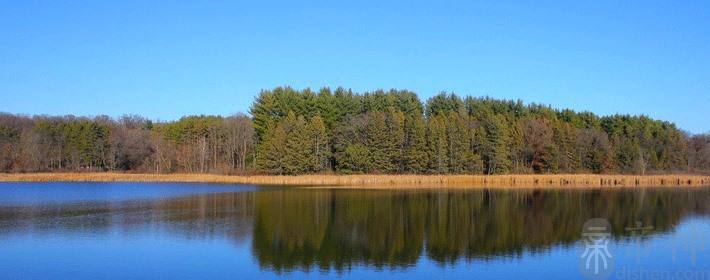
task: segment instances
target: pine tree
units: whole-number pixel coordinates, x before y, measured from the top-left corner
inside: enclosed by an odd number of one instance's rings
[[[309,136],[311,149],[311,155],[309,161],[310,163],[309,172],[324,172],[328,167],[328,159],[330,156],[330,148],[329,141],[324,122],[320,115],[316,115],[308,125]]]
[[[300,174],[312,171],[313,155],[315,151],[315,147],[312,143],[312,135],[310,132],[310,127],[306,124],[303,116],[299,116],[295,121],[288,119],[292,118],[290,113],[286,121],[290,123],[290,130],[287,136],[283,160],[284,164],[284,173],[291,175]]]
[[[388,141],[389,142],[388,147],[389,151],[388,154],[391,164],[392,169],[387,171],[388,173],[399,172],[403,172],[405,164],[405,140],[406,140],[404,123],[405,119],[404,114],[393,107],[388,108],[386,123],[387,123]]]
[[[279,120],[276,116],[277,112],[276,105],[276,99],[270,91],[262,91],[258,96],[251,107],[250,110],[252,117],[253,124],[258,140],[263,142],[269,129],[274,128]]]
[[[493,115],[483,122],[486,132],[486,138],[484,144],[484,151],[483,155],[486,162],[486,174],[500,174],[508,172],[511,163],[509,151],[510,135],[505,121],[502,116],[497,115]]]
[[[267,135],[265,135],[263,142],[258,147],[256,161],[258,169],[271,174],[284,174],[284,164],[283,160],[285,155],[287,135],[283,123],[271,129],[269,129]]]
[[[446,120],[444,115],[436,115],[429,118],[427,134],[427,143],[430,163],[429,164],[429,168],[430,172],[440,174],[448,172],[448,155],[449,157],[448,148],[448,139],[446,133]]]
[[[355,173],[365,173],[372,172],[373,168],[371,160],[371,155],[369,149],[365,146],[361,144],[351,144],[344,150],[344,154],[339,164],[341,172],[348,174]]]
[[[426,126],[422,114],[413,114],[408,116],[405,122],[405,170],[406,172],[417,173],[422,173],[426,172],[429,161],[426,142]]]
[[[379,173],[390,173],[396,171],[396,167],[392,162],[391,158],[396,149],[395,140],[391,136],[388,130],[389,129],[385,118],[385,114],[381,112],[374,112],[369,115],[368,121],[366,129],[367,139],[366,146],[368,147],[371,161],[372,171]]]
[[[468,171],[467,165],[470,158],[470,140],[467,127],[467,121],[465,117],[452,110],[448,112],[445,124],[446,124],[446,132],[448,151],[448,171],[452,173],[463,173]]]
[[[511,169],[512,168],[511,172],[515,172],[519,173],[526,172],[525,160],[525,156],[524,152],[525,148],[525,143],[523,127],[521,125],[520,121],[515,121],[509,124],[510,138],[511,142],[510,147]]]
[[[568,123],[561,123],[557,122],[553,129],[555,136],[555,145],[552,149],[556,148],[558,151],[552,151],[559,154],[558,158],[559,168],[560,171],[569,173],[576,172],[580,167],[580,161],[575,150],[575,145],[577,137],[577,130]]]
[[[467,170],[469,173],[476,174],[482,174],[484,171],[484,163],[479,150],[479,142],[481,138],[478,134],[480,133],[483,134],[475,122],[469,118],[468,122],[467,127],[469,131],[470,139],[467,158],[468,156]]]

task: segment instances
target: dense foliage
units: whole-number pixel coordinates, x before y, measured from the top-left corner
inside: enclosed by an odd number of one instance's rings
[[[309,90],[298,91],[290,88],[278,88],[261,92],[251,110],[257,138],[257,169],[272,174],[292,174],[330,170],[342,173],[453,173],[457,174],[546,173],[608,172],[634,173],[708,170],[708,136],[702,135],[690,137],[668,122],[653,120],[644,116],[619,115],[600,117],[588,112],[579,113],[569,110],[557,110],[537,104],[525,105],[520,101],[497,100],[489,98],[459,97],[453,94],[442,93],[429,99],[424,105],[413,92],[395,90],[370,92],[358,95],[339,87],[333,92],[325,88],[316,93]],[[328,152],[314,153],[322,147],[316,148],[311,136],[304,137],[299,130],[287,129],[297,118],[322,120],[325,131],[319,131],[319,136],[328,139]],[[326,163],[316,168],[305,169],[302,165],[294,166],[283,158],[310,150],[315,161]],[[273,144],[294,141],[299,145]],[[295,139],[312,139],[306,143]]]
[[[333,172],[354,173],[496,174],[511,173],[626,173],[701,172],[710,170],[710,135],[688,135],[671,123],[640,116],[619,115],[600,117],[592,113],[553,109],[548,106],[488,98],[462,97],[452,94],[442,93],[422,103],[414,92],[403,90],[377,91],[360,94],[341,88],[332,91],[326,87],[317,92],[279,87],[259,94],[251,108],[251,116],[188,116],[177,121],[154,123],[138,116],[127,116],[116,120],[103,116],[94,118],[0,115],[0,171],[17,172],[64,170],[118,170],[148,172],[191,172],[293,174]]]

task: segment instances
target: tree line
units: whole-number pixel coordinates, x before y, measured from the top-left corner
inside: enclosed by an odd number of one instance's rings
[[[70,171],[126,171],[163,173],[167,172],[222,173],[233,173],[247,170],[247,164],[253,161],[247,158],[253,154],[254,135],[250,119],[244,115],[237,115],[228,117],[212,116],[189,116],[173,122],[156,123],[138,116],[125,116],[114,120],[105,116],[92,118],[69,116],[37,116],[29,117],[4,114],[0,114],[0,171],[9,172]]]
[[[0,172],[71,171],[105,171],[223,173],[304,174],[308,173],[443,174],[568,173],[631,173],[710,172],[710,134],[690,135],[669,122],[642,116],[621,115],[599,116],[592,113],[553,109],[549,106],[483,97],[461,97],[454,94],[442,93],[422,102],[415,93],[405,90],[374,91],[360,94],[344,88],[312,90],[279,87],[262,91],[251,106],[250,115],[218,116],[187,116],[175,121],[156,122],[137,116],[126,116],[116,119],[105,116],[92,117],[58,116],[26,116],[0,113]]]

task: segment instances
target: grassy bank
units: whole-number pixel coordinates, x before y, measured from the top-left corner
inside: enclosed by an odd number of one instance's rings
[[[116,173],[1,173],[0,181],[9,182],[49,182],[58,181],[81,182],[188,182],[256,184],[271,185],[305,185],[328,186],[393,186],[404,187],[437,186],[443,185],[465,187],[487,186],[510,187],[542,186],[557,187],[573,186],[592,187],[617,186],[703,186],[710,185],[710,176],[692,175],[601,175],[579,174],[541,175],[496,175],[492,176],[474,175],[312,175],[290,176],[233,176],[206,174],[138,174]]]

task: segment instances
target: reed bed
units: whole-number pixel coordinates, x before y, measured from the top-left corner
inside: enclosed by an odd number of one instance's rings
[[[119,173],[0,173],[0,181],[9,182],[167,182],[233,183],[240,184],[275,185],[316,186],[350,186],[354,187],[371,186],[400,188],[407,187],[411,188],[444,186],[461,187],[543,187],[547,186],[552,187],[601,187],[612,186],[616,187],[635,186],[710,186],[710,176],[696,175],[603,175],[581,174],[533,175],[493,175],[489,176],[481,175],[311,175],[289,176],[235,176],[208,174],[141,174]]]

